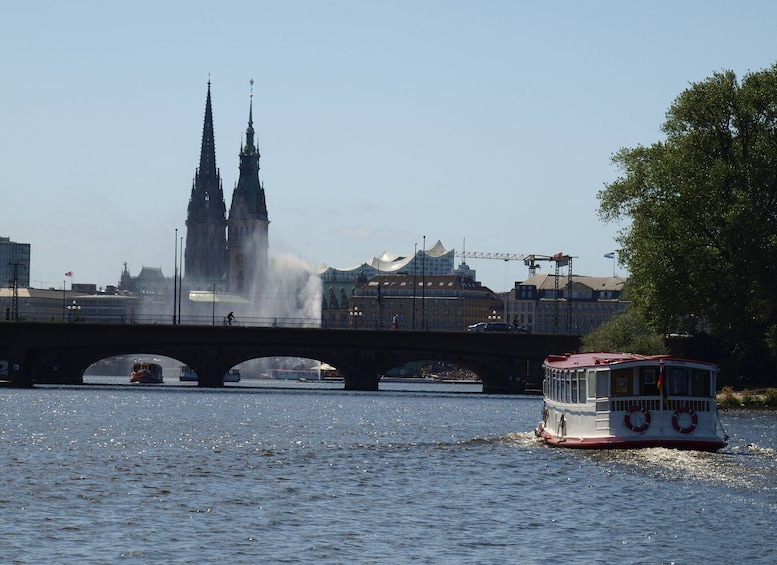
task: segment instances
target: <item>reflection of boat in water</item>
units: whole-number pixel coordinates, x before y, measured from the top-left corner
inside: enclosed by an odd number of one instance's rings
[[[153,384],[163,383],[163,370],[161,365],[155,363],[139,362],[132,365],[130,383]]]
[[[180,373],[179,380],[183,381],[198,382],[198,375],[188,366],[184,365],[180,367]],[[239,369],[230,369],[224,376],[224,382],[240,382],[241,378]]]
[[[534,432],[549,445],[574,448],[627,448],[660,447],[708,451],[715,451],[725,446],[727,442],[717,433],[720,426],[717,413],[716,386],[717,367],[711,363],[681,359],[663,355],[651,356],[612,352],[551,355],[545,360],[543,385],[544,401],[541,421]]]

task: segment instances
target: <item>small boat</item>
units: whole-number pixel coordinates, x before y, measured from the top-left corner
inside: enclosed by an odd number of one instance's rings
[[[186,365],[181,365],[180,370],[179,381],[189,381],[196,382],[198,379],[197,374],[190,367]]]
[[[188,366],[182,365],[180,368],[180,373],[179,380],[181,381],[198,382],[198,377],[195,371]],[[224,382],[240,382],[241,378],[239,369],[230,369],[224,376]]]
[[[296,380],[301,382],[312,381],[316,381],[320,380],[320,370],[317,368],[311,368],[309,369],[271,369],[270,371],[269,378],[273,379],[288,380]]]
[[[648,356],[626,353],[600,352],[548,356],[543,365],[544,370],[542,418],[534,433],[550,446],[574,448],[633,448],[662,447],[691,450],[716,451],[727,445],[718,417],[716,397],[716,380],[718,369],[714,364],[677,358],[665,355]]]
[[[163,371],[161,365],[155,363],[139,362],[132,364],[130,381],[131,383],[152,384],[158,384],[163,383]]]

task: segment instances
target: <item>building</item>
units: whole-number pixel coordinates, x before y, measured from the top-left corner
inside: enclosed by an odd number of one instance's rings
[[[196,171],[189,201],[186,224],[187,230],[184,262],[186,282],[189,287],[195,289],[210,288],[215,284],[223,285],[223,278],[226,271],[226,225],[226,210],[219,170],[216,165],[215,146],[210,85],[210,79],[208,83],[199,167]]]
[[[417,250],[413,256],[401,256],[386,252],[368,262],[350,268],[335,268],[323,263],[318,268],[318,274],[324,282],[355,281],[360,278],[366,280],[382,274],[405,274],[421,277],[426,275],[441,276],[457,274],[454,268],[455,250],[446,250],[439,240],[434,246],[427,250]],[[467,270],[465,276],[469,276],[474,279],[475,272],[464,265]]]
[[[228,217],[226,211],[220,173],[216,165],[210,80],[208,86],[199,167],[196,172],[188,207],[184,269],[186,285],[190,291],[213,291],[247,296],[255,290],[254,285],[267,269],[269,221],[263,184],[259,180],[260,153],[255,143],[255,133],[253,125],[253,91],[250,95],[248,124],[245,141],[240,150],[239,178],[234,190]]]
[[[368,280],[364,278],[351,282],[343,281],[337,289],[331,283],[325,293],[322,314],[324,327],[333,328],[378,329],[424,329],[442,331],[466,331],[468,326],[487,319],[492,312],[503,312],[502,300],[491,290],[470,278],[453,275],[440,275],[418,276],[400,274],[396,275],[378,275]]]
[[[626,278],[617,277],[596,277],[576,275],[556,275],[543,273],[535,275],[520,283],[516,283],[514,291],[506,296],[504,318],[516,325],[536,333],[560,333],[587,334],[611,319],[613,315],[624,310],[627,304],[621,297]]]
[[[13,242],[9,237],[0,237],[0,287],[15,287],[17,288],[30,286],[30,244]]]
[[[268,260],[268,233],[269,223],[264,188],[259,178],[260,154],[255,144],[255,136],[252,117],[252,106],[253,92],[251,92],[248,123],[245,142],[240,152],[239,179],[233,194],[227,224],[228,228],[227,251],[227,284],[229,293],[243,295],[250,294],[255,291],[254,284],[266,273]]]
[[[20,288],[17,293],[18,321],[51,322],[129,323],[148,321],[140,317],[143,300],[129,293],[117,292],[112,287],[109,293],[94,292],[84,293],[84,288],[69,290]],[[6,320],[10,319],[10,305],[13,299],[12,289],[0,287],[0,302],[3,306]]]
[[[160,296],[172,296],[173,290],[173,281],[164,277],[161,268],[148,267],[143,266],[139,274],[135,277],[131,276],[126,263],[125,262],[119,285],[119,290],[133,293],[139,296],[149,295]]]

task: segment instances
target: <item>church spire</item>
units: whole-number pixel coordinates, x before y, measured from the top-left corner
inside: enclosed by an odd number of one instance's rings
[[[185,255],[185,275],[193,288],[204,285],[208,287],[215,281],[219,281],[226,270],[226,212],[220,175],[216,164],[211,95],[211,82],[209,77],[207,85],[207,92],[199,168],[196,170],[190,197],[186,222],[187,228]]]
[[[255,133],[253,125],[253,80],[252,78],[249,102],[249,116],[245,141],[240,152],[239,179],[233,192],[228,222],[228,285],[231,292],[243,293],[252,292],[257,282],[266,272],[268,256],[268,228],[269,222],[264,189],[259,177],[259,167],[260,154],[255,142]]]
[[[218,173],[216,166],[215,147],[211,97],[211,82],[209,77],[207,85],[207,92],[205,114],[203,128],[199,170],[200,175],[204,178],[212,179],[216,177]]]

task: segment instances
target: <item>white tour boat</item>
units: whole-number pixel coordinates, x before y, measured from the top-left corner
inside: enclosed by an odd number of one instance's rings
[[[549,445],[574,448],[627,448],[664,447],[708,451],[715,451],[727,445],[725,436],[719,435],[720,424],[718,419],[716,396],[716,378],[718,369],[714,364],[677,358],[664,355],[648,356],[626,353],[599,352],[547,356],[544,365],[542,420],[534,432]]]

